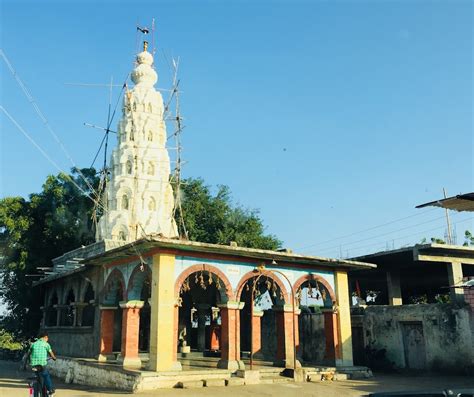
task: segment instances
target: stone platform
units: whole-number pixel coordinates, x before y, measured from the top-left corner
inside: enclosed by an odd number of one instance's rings
[[[249,361],[245,360],[246,369],[235,371],[216,368],[218,358],[212,357],[203,357],[190,360],[182,359],[183,371],[167,371],[155,372],[142,369],[127,369],[113,362],[107,363],[100,363],[92,359],[87,359],[60,357],[49,365],[50,371],[53,375],[65,380],[65,382],[104,388],[117,389],[129,392],[134,392],[167,388],[184,388],[238,386],[256,384],[262,384],[285,383],[298,381],[303,382],[313,382],[341,380],[372,377],[371,371],[365,367],[346,367],[342,368],[328,367],[303,367],[293,374],[292,370],[271,366],[270,362],[258,361],[254,362],[253,370],[250,370]]]

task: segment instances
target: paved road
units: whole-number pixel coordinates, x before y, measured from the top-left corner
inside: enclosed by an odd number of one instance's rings
[[[150,392],[142,392],[136,395],[142,397],[160,396],[169,397],[185,397],[196,396],[221,397],[225,393],[231,393],[233,397],[264,396],[305,397],[317,396],[332,397],[351,397],[367,395],[369,393],[381,391],[422,390],[430,389],[461,388],[474,387],[474,379],[470,377],[429,375],[418,376],[394,375],[380,375],[368,380],[354,381],[342,381],[315,383],[263,385],[206,388],[184,390],[176,389],[166,389]],[[19,371],[17,362],[0,361],[0,397],[13,397],[28,396],[28,390],[25,380],[29,373]],[[55,379],[57,391],[56,397],[102,397],[123,396],[129,393],[72,385],[67,385]]]

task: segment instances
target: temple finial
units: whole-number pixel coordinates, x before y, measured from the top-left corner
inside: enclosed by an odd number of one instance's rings
[[[143,44],[143,51],[145,51],[146,53],[148,46],[148,41],[144,41]]]

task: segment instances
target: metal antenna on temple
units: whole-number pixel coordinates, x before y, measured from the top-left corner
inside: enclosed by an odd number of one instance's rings
[[[177,76],[179,68],[179,57],[177,60],[172,59],[173,70],[174,74],[173,79],[173,88],[169,99],[164,109],[164,119],[173,120],[174,124],[174,132],[167,139],[174,137],[176,150],[176,156],[174,173],[172,179],[174,180],[175,188],[175,201],[172,215],[174,219],[177,211],[178,219],[178,225],[180,227],[185,239],[188,239],[188,234],[184,220],[184,215],[182,207],[181,186],[181,172],[183,163],[181,157],[182,148],[181,143],[181,133],[184,128],[180,111],[180,100],[179,96],[180,92],[178,88],[180,81]],[[171,111],[170,107],[173,99],[174,99],[174,115],[171,116]]]
[[[152,21],[152,54],[154,58],[156,52],[155,41],[155,18],[153,18]]]

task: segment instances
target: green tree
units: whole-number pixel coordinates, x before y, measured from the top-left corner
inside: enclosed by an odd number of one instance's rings
[[[474,246],[474,235],[468,230],[466,230],[464,236],[465,242],[464,240],[463,246]]]
[[[19,350],[23,347],[21,343],[15,340],[14,336],[10,333],[5,330],[0,328],[0,349],[13,350]]]
[[[39,274],[38,267],[50,266],[52,259],[81,245],[91,244],[94,240],[94,233],[92,221],[93,202],[74,185],[80,186],[84,192],[89,193],[87,185],[74,168],[71,175],[60,174],[56,176],[48,176],[41,193],[30,195],[28,200],[21,197],[8,197],[0,200],[0,272],[1,282],[0,297],[6,304],[8,312],[1,320],[5,328],[16,333],[20,336],[28,336],[35,332],[40,316],[40,303],[39,290],[32,287],[33,281],[39,279],[34,276]],[[98,184],[95,169],[82,169],[82,173],[95,189]]]
[[[265,228],[257,210],[251,210],[233,205],[229,188],[220,184],[215,195],[212,194],[210,187],[206,185],[202,179],[189,178],[185,180],[181,187],[182,205],[185,226],[190,240],[218,244],[228,244],[233,240],[241,247],[268,249],[273,250],[281,247],[281,241],[271,234],[265,234]],[[178,218],[180,212],[176,212],[176,220],[179,227],[180,235],[184,235],[182,224]]]

